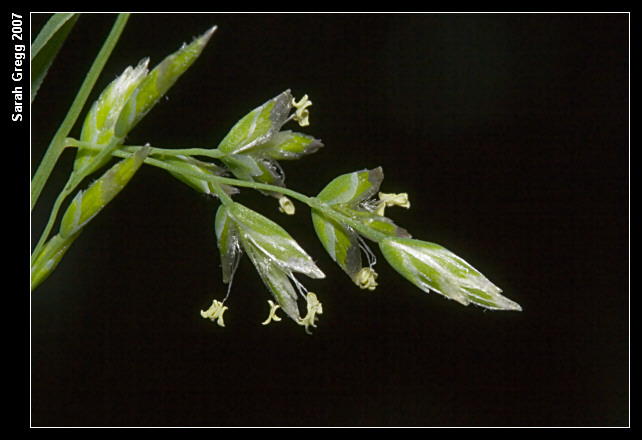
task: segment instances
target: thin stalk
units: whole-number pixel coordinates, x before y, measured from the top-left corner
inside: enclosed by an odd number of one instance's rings
[[[288,188],[267,184],[230,178],[219,176],[209,173],[203,173],[196,170],[189,170],[181,168],[152,157],[147,157],[144,162],[147,164],[176,173],[201,179],[214,183],[217,188],[219,184],[239,187],[243,187],[271,192],[276,192],[292,198],[301,202],[335,220],[349,226],[375,242],[382,240],[386,235],[366,227],[357,220],[349,216],[336,211],[333,208],[314,197],[309,197]],[[130,157],[132,153],[119,149],[112,152],[112,155],[123,158]],[[219,188],[218,194],[223,203],[229,203],[233,200]]]
[[[186,148],[182,149],[172,148],[169,149],[165,148],[152,147],[150,151],[150,155],[191,156],[202,156],[217,159],[222,158],[225,154],[217,149],[199,148]],[[67,138],[65,142],[65,146],[74,147],[98,151],[102,151],[104,146],[80,141],[73,138]],[[120,149],[130,153],[132,153],[143,146],[137,145],[127,145],[125,146],[121,146]]]
[[[152,148],[150,154],[168,154],[173,155],[196,156],[203,156],[215,159],[219,159],[223,157],[225,153],[221,153],[218,149],[194,148],[178,149],[174,149]],[[132,146],[130,147],[125,147],[125,150],[134,152],[133,151],[134,148],[140,148],[140,146]]]
[[[214,183],[213,188],[217,195],[220,199],[223,204],[228,206],[233,203],[233,201],[231,197],[221,188],[220,184]]]
[[[271,192],[276,192],[288,196],[305,204],[312,209],[316,210],[337,221],[347,225],[359,232],[364,236],[376,242],[386,238],[386,234],[374,230],[365,226],[359,221],[347,215],[338,212],[315,197],[309,197],[288,188],[273,185],[230,178],[203,173],[196,171],[182,169],[153,158],[148,157],[144,163],[168,170],[203,179],[213,183],[226,184],[226,185],[249,188]],[[121,157],[128,157],[124,155]]]
[[[45,184],[65,146],[65,141],[69,133],[73,127],[87,99],[105,64],[116,44],[126,24],[130,14],[119,14],[110,32],[110,33],[93,63],[66,116],[52,140],[38,168],[35,173],[31,183],[31,211],[35,205]]]

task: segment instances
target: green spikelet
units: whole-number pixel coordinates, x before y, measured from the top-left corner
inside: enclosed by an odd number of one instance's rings
[[[134,90],[147,74],[148,59],[143,59],[136,68],[129,67],[104,90],[92,106],[85,119],[80,136],[80,141],[96,145],[108,145],[114,136],[114,130],[117,119],[126,101]],[[79,170],[98,154],[98,150],[79,149],[74,164],[74,170]],[[87,172],[89,174],[106,164],[111,158],[107,155],[103,161]]]
[[[215,25],[190,44],[182,46],[179,50],[165,58],[162,62],[151,71],[131,94],[121,111],[115,126],[115,134],[120,137],[125,137],[128,133],[168,91],[185,71],[189,68],[198,57],[216,29]]]
[[[64,238],[78,234],[87,223],[92,219],[120,192],[133,176],[150,152],[151,147],[143,147],[132,156],[116,164],[111,168],[100,178],[93,183],[84,191],[80,191],[73,200],[62,218],[59,235]]]

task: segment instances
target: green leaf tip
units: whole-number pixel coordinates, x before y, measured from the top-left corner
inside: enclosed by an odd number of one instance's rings
[[[36,37],[31,46],[31,102],[33,102],[38,91],[46,76],[49,69],[77,19],[78,14],[66,13],[57,13],[52,15]]]
[[[131,94],[119,115],[115,128],[115,134],[120,137],[125,137],[167,92],[195,61],[200,55],[203,49],[208,42],[217,27],[213,27],[189,44],[185,44],[177,51],[168,56],[145,77]]]
[[[31,289],[32,291],[46,279],[53,271],[61,260],[64,255],[78,235],[63,237],[59,235],[54,235],[45,245],[35,257],[31,265]]]

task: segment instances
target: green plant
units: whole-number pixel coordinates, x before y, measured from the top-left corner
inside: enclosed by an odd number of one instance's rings
[[[309,126],[309,107],[313,104],[306,95],[297,101],[288,89],[251,111],[237,122],[216,148],[173,149],[124,144],[128,134],[197,59],[216,30],[214,26],[166,58],[152,70],[148,70],[149,59],[144,59],[135,67],[129,67],[103,91],[87,113],[78,139],[71,137],[70,133],[100,72],[125,26],[129,15],[120,14],[32,180],[31,204],[33,208],[54,165],[65,148],[77,148],[73,171],[53,206],[49,220],[31,256],[31,285],[32,291],[50,275],[71,245],[90,222],[127,184],[143,164],[160,168],[191,187],[220,201],[214,226],[220,254],[223,282],[228,285],[227,295],[220,301],[216,300],[201,315],[224,326],[225,303],[242,253],[247,254],[273,298],[266,323],[282,319],[277,315],[278,308],[308,331],[324,310],[315,293],[308,291],[294,274],[303,274],[314,279],[326,276],[283,227],[232,199],[243,188],[253,189],[278,200],[282,213],[295,215],[293,199],[310,207],[313,227],[325,250],[358,287],[371,290],[377,287],[376,259],[367,242],[376,243],[386,261],[404,277],[426,292],[434,291],[465,305],[472,303],[488,309],[521,310],[518,304],[501,295],[501,290],[462,259],[440,246],[411,238],[410,234],[386,216],[386,209],[393,206],[410,207],[407,194],[387,194],[379,191],[383,178],[383,168],[356,171],[336,177],[317,196],[309,197],[286,187],[281,162],[299,159],[323,148],[322,142],[309,135],[283,128],[291,122],[303,127]],[[36,90],[76,18],[74,14],[55,14],[39,34],[32,46],[32,65],[39,66],[32,77],[32,90]],[[96,174],[101,175],[84,190],[77,190],[85,178]],[[65,202],[58,233],[51,233]],[[121,158],[119,162],[103,171],[112,157]],[[298,308],[302,298],[306,304],[305,315]]]

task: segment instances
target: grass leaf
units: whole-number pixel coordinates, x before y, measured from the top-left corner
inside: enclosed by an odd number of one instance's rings
[[[43,27],[31,45],[31,101],[32,103],[38,90],[46,75],[48,70],[75,22],[79,14],[61,13],[54,14]]]

